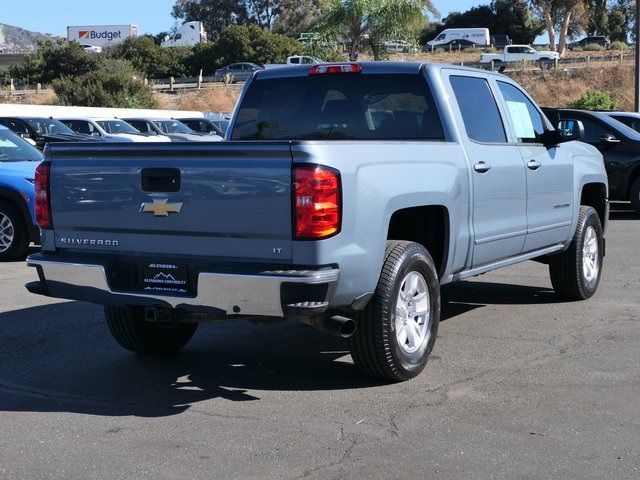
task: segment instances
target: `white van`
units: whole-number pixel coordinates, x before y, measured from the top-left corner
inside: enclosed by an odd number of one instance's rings
[[[427,42],[428,47],[436,47],[444,45],[453,40],[463,39],[471,41],[480,46],[490,46],[490,36],[488,28],[452,28],[443,30],[436,38]]]

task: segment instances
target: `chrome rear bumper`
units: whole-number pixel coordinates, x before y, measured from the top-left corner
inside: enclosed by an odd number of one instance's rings
[[[52,297],[86,301],[107,305],[138,305],[161,308],[176,308],[198,311],[204,309],[210,309],[224,315],[259,316],[283,317],[285,314],[283,300],[283,286],[294,288],[319,285],[327,285],[326,294],[322,301],[315,299],[308,299],[313,304],[328,304],[339,278],[339,270],[335,268],[320,270],[289,270],[265,271],[253,274],[202,272],[198,276],[196,297],[154,295],[143,292],[126,292],[116,291],[110,288],[105,267],[99,264],[78,263],[49,259],[45,254],[34,254],[27,259],[27,265],[38,270],[40,281],[27,284],[28,291]],[[295,302],[298,307],[301,302]]]

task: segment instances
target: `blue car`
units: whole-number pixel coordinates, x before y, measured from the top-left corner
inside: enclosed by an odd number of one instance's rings
[[[35,169],[42,159],[42,152],[4,126],[0,126],[0,261],[6,261],[18,259],[24,257],[31,242],[38,243],[40,239],[40,232],[35,219],[34,205],[35,201],[34,180]]]

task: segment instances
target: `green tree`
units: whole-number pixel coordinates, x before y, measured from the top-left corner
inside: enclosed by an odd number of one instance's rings
[[[58,97],[58,104],[63,105],[68,105],[94,107],[134,108],[157,108],[157,104],[150,89],[145,84],[128,61],[114,59],[106,59],[98,70],[85,75],[73,77],[64,77],[53,81],[53,88]]]
[[[556,50],[556,31],[559,31],[559,39],[557,49],[561,54],[565,52],[567,39],[570,33],[572,27],[582,27],[581,21],[585,19],[585,5],[584,0],[530,0],[531,4],[539,13],[544,21],[548,36],[550,45],[553,50]]]
[[[319,19],[322,13],[322,8],[326,1],[322,0],[280,0],[280,11],[274,23],[272,31],[281,34],[294,38],[299,38],[300,34],[306,32],[310,32],[313,26]]]
[[[186,60],[192,53],[191,48],[187,47],[163,48],[157,45],[153,37],[147,35],[135,38],[128,38],[122,43],[116,46],[111,50],[110,55],[113,58],[126,60],[130,61],[136,71],[141,73],[148,78],[163,78],[183,76],[187,73]]]
[[[48,40],[38,40],[38,50],[25,55],[24,62],[15,66],[10,69],[10,76],[20,83],[30,84],[39,83],[47,84],[63,76],[70,76],[94,70],[98,65],[100,56],[93,54],[87,54],[81,46],[74,42],[62,41],[58,43]]]
[[[586,32],[590,35],[602,35],[608,33],[608,17],[607,0],[585,0],[585,25],[584,25]]]
[[[189,68],[193,71],[198,71],[202,68],[206,73],[212,73],[218,68],[228,64],[243,61],[260,64],[283,63],[287,57],[301,52],[303,48],[299,42],[290,38],[264,30],[256,25],[230,25],[221,31],[218,37],[214,42],[194,47],[192,56],[189,61]]]
[[[504,34],[509,35],[510,39],[515,43],[531,44],[544,30],[544,22],[536,16],[534,11],[528,5],[525,0],[494,0],[491,4],[491,8],[495,16],[495,21],[490,31],[495,34]]]
[[[315,30],[321,38],[327,40],[344,41],[349,51],[349,60],[356,61],[360,52],[365,48],[370,49],[377,60],[385,54],[383,42],[392,39],[415,41],[415,29],[425,21],[427,12],[439,15],[430,0],[332,0],[328,6]]]
[[[249,15],[244,1],[234,0],[176,0],[172,10],[172,15],[176,18],[185,21],[203,21],[206,31],[211,33],[215,37],[220,30],[229,25],[240,23],[245,23],[249,21]]]
[[[608,33],[612,42],[615,41],[627,42],[630,33],[632,29],[632,24],[634,20],[635,10],[635,2],[632,0],[617,0],[609,7],[607,16],[608,20]]]

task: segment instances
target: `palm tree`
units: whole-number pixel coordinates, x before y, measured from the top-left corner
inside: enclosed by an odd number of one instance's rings
[[[331,0],[326,11],[322,16],[315,30],[319,37],[326,41],[344,41],[348,47],[350,61],[356,61],[361,50],[365,47],[370,47],[376,61],[384,54],[384,41],[392,39],[397,40],[415,40],[414,27],[418,26],[425,20],[428,13],[440,16],[430,0]]]

